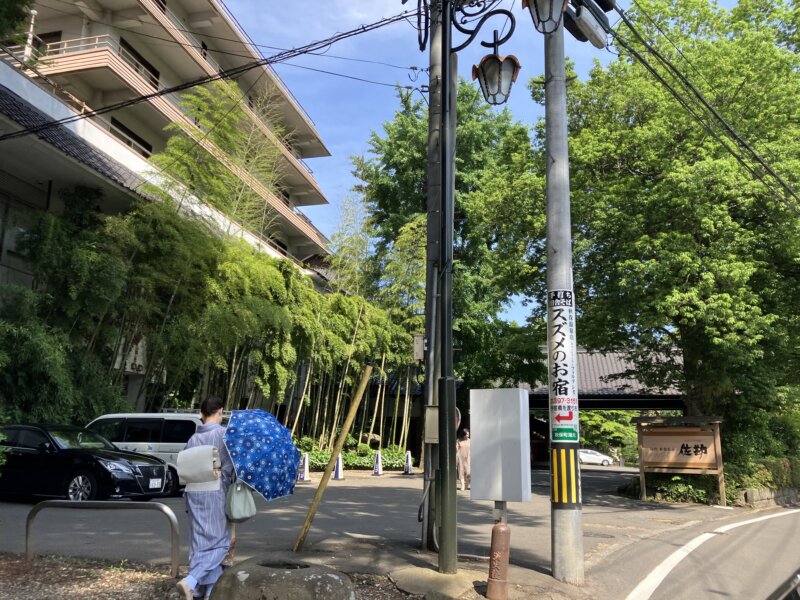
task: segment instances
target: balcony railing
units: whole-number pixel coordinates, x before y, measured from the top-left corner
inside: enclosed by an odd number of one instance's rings
[[[66,54],[92,51],[102,49],[110,49],[121,58],[154,88],[159,88],[159,79],[131,53],[120,45],[117,40],[108,35],[100,35],[90,37],[65,40],[44,45],[39,49],[41,60],[46,61],[50,57]]]

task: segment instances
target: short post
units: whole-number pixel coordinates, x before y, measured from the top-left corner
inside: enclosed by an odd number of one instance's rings
[[[494,511],[495,524],[492,529],[490,552],[489,574],[487,585],[487,599],[492,600],[508,600],[508,573],[510,546],[510,529],[507,524],[507,503],[503,501],[496,501]]]

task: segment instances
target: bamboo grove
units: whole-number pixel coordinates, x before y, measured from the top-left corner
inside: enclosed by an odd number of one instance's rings
[[[123,214],[107,215],[101,209],[105,201],[97,190],[79,187],[62,193],[64,214],[34,214],[17,241],[17,251],[27,259],[34,277],[33,289],[10,285],[0,286],[0,405],[8,420],[85,423],[103,412],[195,407],[209,393],[224,398],[227,409],[262,408],[274,412],[298,437],[311,436],[321,449],[328,447],[341,423],[363,363],[375,361],[372,390],[356,422],[358,432],[387,445],[406,446],[409,434],[410,394],[418,376],[411,357],[412,332],[388,311],[347,290],[317,290],[291,259],[276,259],[180,209],[180,200],[152,185],[151,200],[140,200]],[[196,121],[226,158],[217,162],[199,145],[191,143],[191,132],[175,129],[166,149],[152,162],[198,197],[266,240],[274,232],[269,206],[232,176],[231,165],[246,168],[265,188],[279,193],[280,178],[274,154],[257,138],[231,84],[222,83],[187,97],[186,110],[205,111]],[[133,398],[124,399],[122,363],[134,347],[145,348],[144,382]]]

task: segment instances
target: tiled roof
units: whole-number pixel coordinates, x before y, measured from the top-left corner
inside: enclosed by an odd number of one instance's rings
[[[628,376],[619,378],[614,376],[629,371],[635,372],[634,365],[626,358],[624,353],[618,352],[602,353],[579,349],[577,353],[579,396],[583,398],[604,397],[680,396],[680,390],[673,388],[662,390],[653,390],[649,389],[636,379]],[[533,396],[547,396],[548,391],[545,383],[538,384],[530,390]]]
[[[36,132],[36,136],[55,147],[68,156],[88,166],[99,174],[132,191],[136,191],[136,187],[142,182],[141,178],[132,171],[102,152],[93,147],[63,125],[58,125]],[[0,112],[24,128],[34,127],[51,121],[51,118],[4,86],[0,85]]]

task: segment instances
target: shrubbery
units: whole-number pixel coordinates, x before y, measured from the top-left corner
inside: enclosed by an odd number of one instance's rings
[[[346,469],[369,470],[373,468],[375,459],[376,450],[370,448],[368,444],[358,444],[353,436],[349,436],[347,441],[352,440],[351,449],[345,449],[342,454],[343,467]],[[309,457],[309,469],[313,471],[324,471],[330,459],[330,453],[327,449],[321,450],[316,447],[317,441],[307,436],[295,441],[295,444],[301,452],[308,453]],[[397,446],[382,449],[382,465],[385,470],[402,470],[405,463],[405,450]]]

